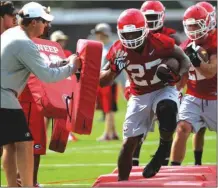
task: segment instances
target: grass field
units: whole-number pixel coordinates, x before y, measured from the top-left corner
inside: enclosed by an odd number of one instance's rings
[[[80,139],[76,142],[69,142],[66,150],[64,154],[55,153],[51,151],[47,150],[47,155],[42,157],[41,162],[41,166],[39,170],[39,183],[45,186],[61,186],[90,187],[98,176],[104,174],[111,173],[116,166],[118,154],[121,146],[122,141],[101,142],[97,142],[96,138],[102,134],[104,127],[104,123],[98,121],[101,115],[100,111],[96,111],[93,126],[92,134],[88,136],[75,135]],[[159,139],[157,126],[155,132],[149,134],[143,146],[140,158],[140,164],[145,165],[150,160],[150,156],[155,153],[156,147],[157,149]],[[216,164],[216,133],[207,131],[203,158],[203,164]],[[121,96],[119,102],[119,110],[116,114],[116,126],[120,137],[122,140],[122,125],[126,110],[126,103]],[[192,165],[194,160],[191,143],[191,137],[188,142],[188,146],[186,156],[183,165]],[[1,185],[6,185],[5,177],[1,168]]]

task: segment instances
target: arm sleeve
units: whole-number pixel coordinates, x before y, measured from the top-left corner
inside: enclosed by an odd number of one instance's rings
[[[68,64],[62,67],[55,67],[51,68],[50,69],[49,64],[45,63],[43,58],[41,57],[39,52],[35,44],[30,42],[25,42],[25,44],[23,44],[23,48],[20,51],[17,56],[21,63],[31,72],[35,75],[41,80],[45,82],[56,82],[68,77],[72,75],[73,71],[75,68],[73,64]]]

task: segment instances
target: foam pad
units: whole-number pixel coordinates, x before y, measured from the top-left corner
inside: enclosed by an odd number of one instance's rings
[[[192,182],[194,181],[186,182],[182,181],[182,182],[163,182],[148,182],[144,181],[140,182],[136,181],[137,182],[122,181],[120,182],[115,182],[105,183],[101,183],[94,187],[178,187],[182,188],[181,187],[185,188],[190,187],[201,187],[203,186],[203,182]]]
[[[42,114],[47,117],[56,118],[66,118],[67,116],[66,105],[66,100],[65,100],[67,96],[71,96],[73,91],[73,85],[72,83],[76,80],[75,76],[68,77],[68,78],[58,82],[52,83],[46,83],[38,79],[35,75],[31,74],[31,75],[27,84],[35,102],[36,102],[39,109]],[[65,58],[64,52],[63,51],[61,47],[58,43],[47,40],[41,39],[34,39],[33,42],[37,45],[41,55],[45,60],[47,63],[51,60],[59,60]]]
[[[101,64],[102,50],[102,44],[99,42],[90,40],[80,39],[77,43],[77,52],[78,52],[82,62],[82,68],[79,81],[74,83],[75,89],[73,95],[71,96],[69,108],[68,112],[67,129],[70,131],[80,134],[90,134],[92,129],[92,125],[95,108],[97,90],[99,83],[100,68]]]
[[[50,143],[49,148],[49,149],[54,151],[57,152],[63,153],[65,151],[68,140],[69,132],[66,128],[66,119],[54,119],[52,134]]]
[[[208,166],[203,166],[196,168],[196,166],[162,166],[160,172],[163,173],[172,173],[170,172],[175,173],[211,173],[213,168],[212,169]],[[132,170],[130,171],[133,172],[142,172],[144,168],[144,166],[133,166]],[[118,168],[114,168],[116,169],[111,173],[118,173]]]
[[[142,178],[142,172],[144,167],[138,166],[140,167],[133,167],[129,177],[129,181],[122,181],[118,182],[118,177],[117,168],[110,174],[102,175],[94,182],[93,187],[185,187],[193,187],[212,186],[216,186],[216,175],[215,170],[216,166],[167,166],[161,167],[160,171],[152,178]]]

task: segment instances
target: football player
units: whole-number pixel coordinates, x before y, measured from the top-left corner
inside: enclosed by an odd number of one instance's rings
[[[183,20],[184,30],[188,38],[181,46],[186,52],[190,59],[192,63],[187,80],[187,89],[186,94],[183,98],[179,111],[179,120],[176,132],[175,139],[174,137],[171,153],[171,165],[180,165],[185,157],[186,145],[187,140],[191,132],[197,133],[205,127],[209,128],[209,130],[216,131],[217,129],[217,119],[216,121],[217,109],[217,39],[216,32],[209,32],[210,28],[210,16],[206,10],[206,9],[199,5],[195,5],[190,7],[185,11]]]
[[[193,146],[195,162],[195,165],[201,165],[202,163],[202,158],[204,142],[204,137],[206,130],[205,126],[204,128],[201,128],[197,133],[193,135]],[[205,2],[200,2],[195,5],[197,5],[201,6],[206,9],[206,10],[209,14],[210,18],[209,27],[209,31],[211,34],[215,33],[215,36],[217,31],[216,26],[216,11],[215,7],[210,4],[211,3]]]
[[[164,26],[165,14],[165,8],[163,4],[159,1],[145,1],[142,5],[140,9],[146,18],[149,30],[153,33],[160,33],[168,36],[174,39],[176,44],[179,45],[180,45],[181,42],[179,37],[174,29],[170,28]],[[133,166],[138,166],[139,164],[139,158],[141,147],[143,142],[140,142],[138,146],[136,148],[134,152],[132,162],[133,162]],[[127,80],[125,91],[125,95],[127,100],[128,100],[130,93],[130,91],[129,80]],[[163,165],[168,165],[170,155],[170,151],[163,163]],[[151,131],[154,131],[154,128],[155,122],[152,126]]]
[[[131,96],[128,102],[127,111],[123,127],[123,135],[124,139],[118,161],[118,181],[128,180],[132,165],[132,156],[135,149],[138,144],[151,127],[153,118],[155,113],[159,122],[160,142],[157,150],[153,158],[144,169],[143,176],[147,178],[154,176],[158,172],[167,153],[169,152],[173,134],[176,127],[176,119],[178,108],[178,92],[175,87],[167,86],[167,82],[174,82],[174,79],[188,72],[191,63],[185,53],[176,45],[174,40],[166,36],[159,33],[155,34],[149,33],[149,29],[146,22],[146,18],[140,10],[136,9],[126,9],[119,17],[117,23],[117,32],[120,39],[112,45],[107,55],[108,62],[100,75],[100,85],[101,87],[109,85],[124,68],[130,79],[130,88]],[[167,58],[169,57],[174,57],[180,64],[180,69],[178,74],[172,75],[173,74],[170,68],[166,67],[169,73],[166,77],[161,80],[157,77],[156,72],[163,58]]]

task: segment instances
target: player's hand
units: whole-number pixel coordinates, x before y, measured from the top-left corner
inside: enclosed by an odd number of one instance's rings
[[[206,62],[205,62],[199,54],[199,52],[198,52],[201,47],[197,45],[194,44],[196,43],[190,43],[187,47],[185,51],[185,52],[190,59],[191,62],[194,67],[200,67],[200,64],[203,63],[208,63]]]
[[[169,66],[165,64],[160,64],[162,65],[158,66],[156,73],[157,77],[166,85],[173,85],[180,81],[181,78],[179,74],[172,70]]]
[[[126,60],[127,54],[128,56],[127,52],[124,51],[119,49],[116,54],[113,64],[111,66],[113,67],[111,67],[113,71],[117,72],[121,72],[123,69],[127,67],[130,61],[128,60]]]

